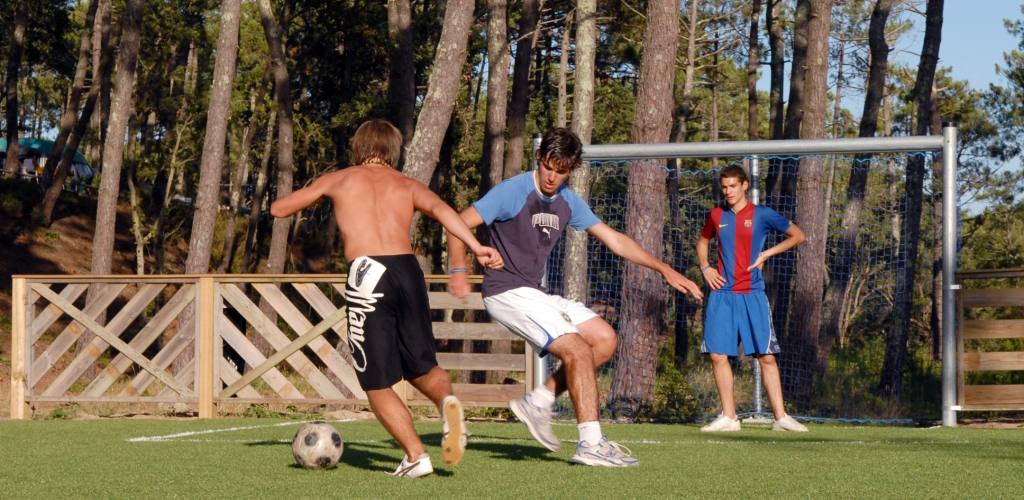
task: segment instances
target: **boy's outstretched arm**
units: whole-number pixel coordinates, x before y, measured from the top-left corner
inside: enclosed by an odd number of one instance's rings
[[[420,186],[413,192],[413,202],[416,209],[440,222],[449,234],[469,246],[471,251],[476,255],[479,262],[486,267],[498,269],[504,266],[500,253],[491,247],[486,247],[480,244],[459,214],[425,186],[417,182]]]
[[[755,262],[747,268],[748,271],[756,268],[761,271],[764,262],[771,256],[781,253],[794,247],[802,243],[806,240],[805,234],[796,224],[790,223],[790,226],[785,233],[788,237],[778,244],[766,250],[761,252]]]
[[[464,243],[449,231],[447,235],[448,250],[450,262],[449,271],[453,269],[466,269],[467,271],[451,273],[449,283],[449,292],[457,298],[463,299],[470,293],[470,286],[468,278],[468,261],[466,255],[466,248]],[[471,230],[485,222],[474,207],[469,207],[458,215]]]
[[[679,273],[670,266],[659,260],[641,247],[631,238],[613,229],[605,223],[599,223],[587,229],[588,233],[598,239],[617,255],[637,264],[644,266],[661,273],[669,284],[682,293],[688,293],[698,300],[702,299],[702,292],[696,284]]]
[[[301,210],[317,203],[322,199],[330,182],[326,176],[319,178],[308,186],[295,191],[284,197],[279,198],[272,203],[270,207],[270,215],[281,218],[288,217]]]

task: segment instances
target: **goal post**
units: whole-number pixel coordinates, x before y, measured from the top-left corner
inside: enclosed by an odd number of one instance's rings
[[[677,169],[673,174],[687,191],[677,201],[689,211],[673,207],[672,193],[657,206],[650,206],[647,210],[665,209],[665,260],[695,281],[702,279],[685,266],[693,268],[696,234],[691,226],[704,223],[702,217],[715,203],[716,190],[714,182],[718,168],[706,164],[712,159],[742,164],[752,177],[752,202],[765,201],[764,179],[772,161],[798,161],[802,159],[821,159],[821,163],[831,165],[833,174],[829,179],[829,198],[826,205],[834,210],[824,216],[829,225],[824,237],[830,240],[837,230],[835,212],[843,197],[844,183],[849,176],[842,168],[857,168],[849,157],[858,154],[875,154],[874,163],[903,161],[915,155],[924,155],[933,162],[941,154],[943,211],[941,215],[942,280],[942,353],[955,353],[955,277],[957,246],[956,127],[955,123],[944,123],[942,135],[897,137],[696,143],[585,145],[583,152],[584,168],[590,169],[590,202],[598,216],[618,230],[627,233],[628,222],[622,219],[626,204],[637,201],[627,199],[627,178],[638,169],[659,168],[674,172],[665,166],[666,159],[689,160],[690,166]],[[547,280],[552,293],[561,293],[568,260],[585,258],[587,296],[583,302],[596,307],[616,328],[621,342],[633,334],[627,325],[618,324],[621,295],[628,292],[613,288],[623,286],[624,264],[620,260],[610,259],[591,241],[580,250],[561,244],[548,262]],[[956,426],[956,361],[954,355],[943,355],[941,370],[942,425]],[[665,315],[689,311],[685,322],[663,318],[661,336],[667,335],[669,330],[694,327],[700,329],[697,305],[678,305],[665,285]],[[802,407],[803,417],[817,419],[858,420],[861,409],[852,410],[852,414]],[[737,377],[737,392],[751,390],[754,406],[746,410],[749,415],[761,413],[763,396],[759,391],[760,381],[742,381]],[[695,374],[691,363],[684,374],[686,390],[704,393],[707,401],[697,403],[717,408],[716,391],[693,391],[696,378],[705,377],[707,373]],[[610,387],[602,386],[602,417],[635,416],[636,406],[632,407],[634,415],[617,413],[609,398]],[[615,378],[622,346],[620,342],[620,353],[600,371],[599,381]],[[885,410],[878,420],[899,420],[907,411]],[[560,418],[571,417],[571,406],[564,398],[560,403]],[[895,262],[882,266],[894,277],[903,263]],[[538,372],[554,369],[549,363],[539,360],[535,365]],[[898,233],[895,248],[890,244],[883,259],[891,259],[899,242]],[[901,206],[902,200],[892,207],[881,205],[874,207],[878,213]],[[821,381],[815,376],[806,381],[819,386]],[[674,227],[671,222],[678,219],[687,227]],[[780,338],[783,348],[782,358],[787,355],[786,341]],[[922,238],[932,231],[922,224]],[[691,419],[707,419],[706,415],[690,415]],[[819,365],[833,363],[830,359],[818,360]],[[814,397],[814,388],[809,388],[806,398]],[[898,286],[898,278],[893,278],[888,286]],[[831,270],[826,262],[824,273]],[[879,204],[892,202],[878,199]],[[918,263],[905,263],[913,268]]]

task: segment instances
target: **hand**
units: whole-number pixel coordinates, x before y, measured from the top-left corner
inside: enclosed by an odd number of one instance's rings
[[[762,271],[763,266],[766,261],[770,256],[764,252],[760,252],[757,259],[752,265],[747,268],[747,271],[750,271],[756,268],[757,270]]]
[[[721,276],[715,267],[706,267],[702,272],[705,279],[712,289],[713,290],[717,290],[723,286],[726,282],[725,278]]]
[[[665,272],[664,275],[669,284],[679,291],[685,294],[689,294],[698,301],[702,300],[703,295],[699,287],[695,283],[674,270],[670,270],[670,272]]]
[[[504,265],[503,260],[499,252],[495,249],[490,247],[482,246],[477,250],[473,250],[478,262],[485,267],[492,269],[501,269]]]
[[[465,303],[465,300],[471,290],[467,272],[457,272],[450,275],[449,288],[450,293],[457,298],[462,299]]]

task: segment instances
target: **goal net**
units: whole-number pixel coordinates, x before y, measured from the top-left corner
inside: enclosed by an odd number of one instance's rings
[[[699,271],[695,247],[708,212],[724,203],[718,187],[718,172],[729,163],[743,166],[752,182],[747,199],[774,209],[804,229],[809,239],[803,245],[769,259],[763,270],[774,326],[782,352],[777,356],[788,413],[805,419],[886,422],[937,417],[941,402],[940,362],[933,360],[929,317],[935,249],[941,249],[941,222],[933,212],[932,172],[933,152],[884,153],[863,159],[847,156],[758,157],[586,162],[571,182],[601,220],[632,239],[702,287],[706,297],[710,290]],[[613,419],[695,422],[711,420],[721,409],[709,358],[700,353],[705,305],[670,288],[660,274],[624,261],[591,236],[569,229],[548,262],[549,292],[579,299],[612,323],[620,342],[615,357],[598,371],[602,418]],[[732,361],[737,409],[740,416],[771,415],[771,406],[761,385],[758,361],[742,355]],[[926,164],[917,262],[909,262],[904,224],[908,213],[905,170],[913,157]],[[907,340],[901,383],[892,388],[882,372],[887,348],[891,357],[902,338]],[[558,402],[558,418],[574,418],[571,402],[566,394]],[[915,270],[914,289],[906,290],[907,267]],[[710,265],[717,265],[717,240],[711,240]],[[786,235],[772,234],[764,248],[777,244]],[[907,332],[895,331],[903,323]]]

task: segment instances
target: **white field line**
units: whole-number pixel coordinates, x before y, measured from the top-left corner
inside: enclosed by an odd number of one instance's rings
[[[226,432],[232,432],[266,428],[302,425],[308,422],[302,421],[296,421],[294,422],[287,422],[274,424],[218,429],[210,429],[198,431],[192,431],[166,435],[158,436],[145,436],[125,439],[129,442],[157,442],[174,440],[185,437]],[[344,420],[332,420],[329,422],[344,422],[353,421],[356,419],[348,419]]]
[[[642,440],[616,440],[618,444],[659,446],[700,445],[804,445],[819,446],[826,445],[849,446],[900,446],[969,445],[1016,444],[1017,442],[997,440],[964,440],[942,441],[931,440],[919,441],[869,440],[851,440],[847,441],[827,440],[816,441],[738,440],[701,439],[681,440]],[[186,432],[159,436],[148,436],[125,439],[129,442],[165,442],[169,441],[203,443],[252,443],[253,439],[222,439],[198,438],[193,436],[267,428],[301,425],[306,422],[299,421],[265,425],[228,428]],[[530,443],[535,441],[530,438],[509,438],[474,436],[470,435],[469,443],[506,443],[519,442]],[[373,444],[394,442],[392,438],[387,439],[355,440],[346,439],[345,443]],[[578,440],[560,439],[565,443],[576,444]],[[290,439],[276,439],[281,443],[291,443]],[[356,421],[355,420],[337,420],[331,422],[343,422]],[[264,443],[268,440],[258,440]]]

